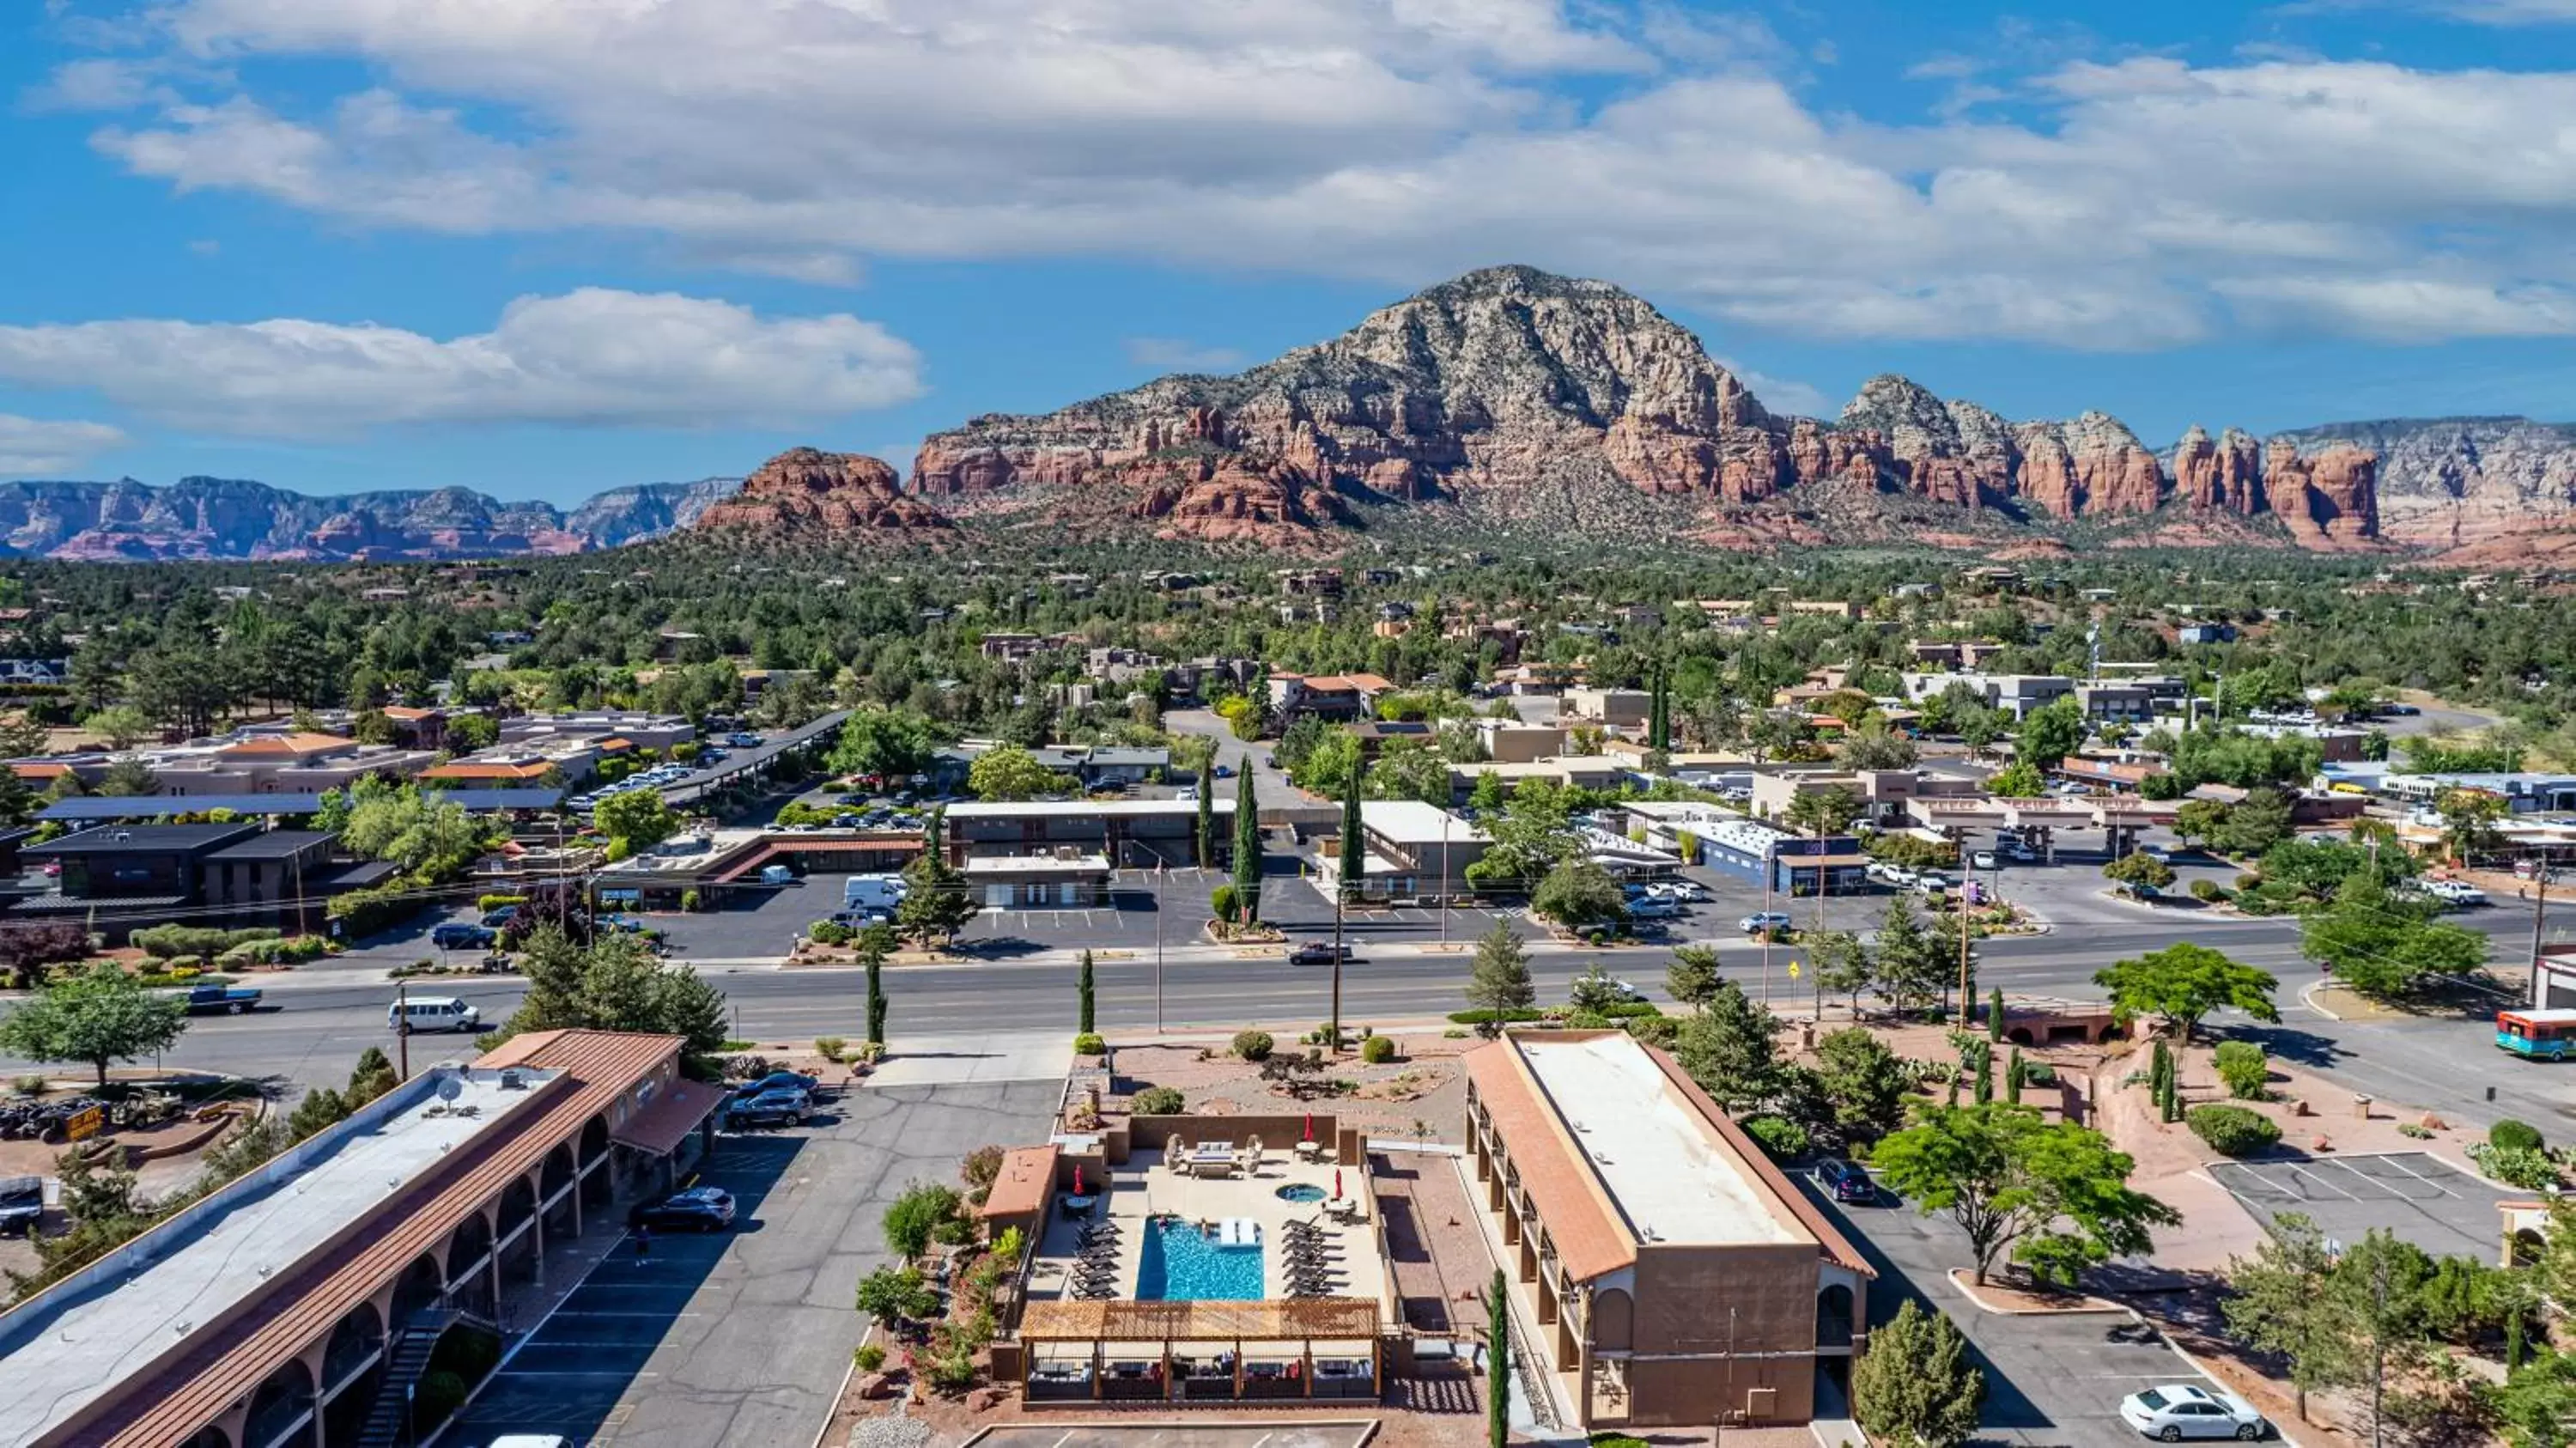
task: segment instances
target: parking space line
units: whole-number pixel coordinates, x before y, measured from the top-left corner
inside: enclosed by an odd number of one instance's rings
[[[2438,1182],[2409,1168],[2398,1156],[2392,1154],[2370,1158],[2374,1160],[2382,1161],[2417,1181],[2429,1186],[2446,1197],[2457,1198],[2459,1194],[2452,1191]]]
[[[2288,1169],[2294,1174],[2304,1176],[2326,1188],[2353,1201],[2362,1201],[2362,1197],[2354,1193],[2346,1191],[2323,1178],[2295,1164],[2291,1164]],[[2338,1162],[2329,1165],[2340,1165]]]

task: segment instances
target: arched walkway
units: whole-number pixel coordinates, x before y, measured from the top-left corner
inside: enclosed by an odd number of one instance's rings
[[[499,1245],[501,1271],[505,1278],[531,1278],[537,1268],[537,1230],[532,1224],[536,1209],[536,1192],[531,1183],[523,1177],[511,1182],[500,1197],[496,1239]]]
[[[184,1444],[180,1448],[233,1448],[230,1438],[218,1427],[210,1425],[202,1429]]]
[[[324,1448],[354,1448],[383,1377],[383,1361],[375,1355],[385,1342],[383,1325],[372,1305],[361,1303],[336,1324],[326,1344],[321,1389],[325,1397],[322,1418]]]
[[[326,1343],[322,1377],[324,1390],[335,1388],[354,1371],[358,1370],[383,1343],[385,1335],[383,1323],[372,1304],[360,1303],[339,1320]]]
[[[614,1189],[613,1168],[607,1159],[609,1152],[609,1129],[604,1116],[594,1116],[584,1127],[580,1140],[581,1202],[585,1215],[594,1215],[612,1206]]]
[[[1836,1282],[1824,1288],[1819,1294],[1817,1306],[1817,1341],[1820,1346],[1848,1346],[1853,1342],[1855,1298],[1851,1288]]]
[[[467,1217],[453,1233],[447,1255],[447,1274],[457,1305],[469,1310],[488,1314],[492,1307],[492,1275],[489,1260],[493,1237],[487,1218],[478,1212]]]
[[[445,1283],[438,1261],[434,1256],[423,1254],[408,1266],[397,1283],[392,1300],[389,1321],[397,1328],[415,1313],[434,1304],[443,1290]]]
[[[315,1387],[311,1375],[301,1360],[290,1360],[271,1373],[253,1393],[244,1429],[244,1448],[271,1448],[293,1431],[314,1403]]]

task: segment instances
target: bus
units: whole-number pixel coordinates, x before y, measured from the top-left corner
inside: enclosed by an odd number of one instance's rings
[[[2496,1044],[2503,1049],[2532,1059],[2564,1060],[2576,1046],[2576,1009],[2557,1008],[2499,1012],[2496,1024]]]

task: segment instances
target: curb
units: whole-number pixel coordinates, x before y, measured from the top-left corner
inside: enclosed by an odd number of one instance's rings
[[[2296,999],[2299,1004],[2330,1020],[2340,1022],[2346,1018],[2318,1003],[2314,998],[2314,993],[2327,983],[2323,980],[2310,982],[2298,992]]]
[[[2059,1308],[2012,1308],[1995,1306],[1980,1296],[1971,1279],[1961,1275],[1967,1270],[1953,1268],[1944,1274],[1970,1303],[1989,1315],[2011,1317],[2134,1315],[2133,1309],[2106,1299],[2088,1296],[2082,1297],[2078,1305]]]

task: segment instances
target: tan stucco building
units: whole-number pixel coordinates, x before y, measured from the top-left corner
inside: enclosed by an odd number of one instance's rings
[[[1467,1055],[1469,1153],[1483,1207],[1499,1225],[1506,1267],[1540,1338],[1523,1345],[1540,1356],[1584,1429],[1799,1424],[1815,1417],[1820,1377],[1847,1390],[1850,1359],[1865,1346],[1867,1266],[1856,1250],[1670,1058],[1621,1031],[1516,1031]]]

